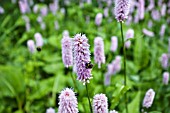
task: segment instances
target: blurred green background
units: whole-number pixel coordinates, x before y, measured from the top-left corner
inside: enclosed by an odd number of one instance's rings
[[[124,35],[129,28],[135,29],[134,30],[135,35],[133,40],[131,40],[131,47],[127,51],[127,64],[128,86],[123,88],[123,62],[121,71],[113,76],[112,77],[110,86],[103,86],[104,76],[107,71],[107,65],[118,55],[124,56],[122,54],[120,25],[116,20],[113,13],[114,5],[114,1],[109,7],[107,1],[97,0],[92,0],[92,4],[85,1],[71,0],[58,0],[58,8],[54,14],[50,11],[49,4],[53,2],[52,0],[34,1],[29,3],[30,11],[24,14],[20,12],[18,1],[0,0],[0,6],[4,8],[4,13],[0,15],[0,113],[44,113],[48,107],[53,107],[57,113],[58,107],[58,97],[61,90],[67,87],[74,88],[78,99],[78,108],[80,113],[90,113],[86,93],[85,86],[77,80],[76,82],[78,89],[75,88],[71,77],[71,73],[76,80],[76,74],[72,72],[72,68],[66,69],[62,61],[61,46],[61,40],[63,36],[62,34],[64,30],[68,30],[71,38],[77,33],[84,33],[89,40],[92,64],[94,61],[94,39],[97,35],[103,38],[105,47],[106,62],[100,70],[95,63],[92,71],[93,79],[88,83],[91,101],[93,96],[98,93],[105,93],[108,98],[109,110],[115,109],[121,113],[125,110],[123,94],[128,91],[128,101],[129,113],[140,113],[142,108],[142,102],[146,91],[151,87],[156,93],[153,106],[145,111],[152,113],[170,113],[170,86],[162,84],[162,75],[164,71],[170,71],[170,68],[164,70],[161,66],[160,58],[163,53],[168,53],[168,38],[170,35],[170,30],[168,30],[170,25],[167,21],[170,15],[166,14],[164,17],[160,17],[160,21],[153,20],[150,11],[145,11],[145,18],[136,23],[133,20],[128,26],[125,21],[124,25],[123,23]],[[33,54],[30,53],[27,47],[27,40],[32,39],[34,40],[34,33],[39,32],[43,37],[44,41],[44,45],[41,52],[37,52]],[[104,17],[100,26],[96,26],[95,19],[96,14],[100,12],[103,13],[105,6],[109,8],[109,17]],[[118,49],[114,53],[110,51],[111,40],[111,36],[118,36]],[[39,10],[36,14],[33,10],[35,3],[40,9],[43,7],[47,7],[49,12],[43,17]],[[155,37],[150,37],[143,34],[142,29],[146,28],[155,33]],[[162,24],[166,25],[165,35],[161,38],[159,34]],[[26,23],[23,16],[29,17],[30,30],[26,30]],[[158,0],[155,0],[155,9],[160,10],[162,7],[157,5]],[[153,24],[152,28],[148,28],[148,22],[152,20]],[[137,8],[133,10],[132,17],[137,13]],[[42,22],[37,22],[38,16],[42,17]],[[147,7],[150,2],[146,1],[145,6]],[[42,27],[42,23],[45,24],[45,28]],[[169,1],[164,1],[162,2],[166,3]]]

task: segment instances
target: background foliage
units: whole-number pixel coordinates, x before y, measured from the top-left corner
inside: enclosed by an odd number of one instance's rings
[[[151,18],[150,12],[145,12],[145,19],[136,24],[132,22],[130,25],[123,24],[125,33],[130,27],[135,30],[135,37],[129,50],[127,48],[127,63],[128,87],[123,87],[123,67],[118,74],[111,77],[111,86],[103,86],[104,75],[107,70],[107,65],[114,59],[117,54],[122,56],[120,26],[110,10],[109,17],[104,17],[102,23],[99,27],[96,26],[94,21],[97,13],[102,12],[103,14],[103,9],[99,6],[98,2],[94,0],[92,4],[84,3],[83,7],[79,7],[79,1],[73,1],[66,5],[62,0],[58,3],[60,8],[54,16],[49,10],[47,15],[43,17],[46,27],[44,31],[36,20],[36,18],[40,15],[32,12],[25,14],[30,18],[31,29],[28,31],[25,30],[25,23],[19,9],[18,3],[13,4],[8,0],[1,0],[0,5],[4,7],[5,13],[0,15],[0,92],[0,113],[20,113],[24,112],[31,113],[41,113],[45,112],[47,108],[52,107],[57,111],[58,107],[58,96],[61,90],[67,87],[72,87],[77,94],[79,111],[82,113],[89,113],[89,108],[85,88],[82,83],[76,81],[78,89],[75,88],[71,78],[71,73],[76,80],[76,75],[72,72],[72,68],[66,69],[62,63],[61,46],[62,33],[65,29],[69,31],[71,38],[77,33],[85,33],[89,40],[92,62],[94,63],[93,49],[94,47],[93,43],[96,36],[100,36],[104,39],[106,60],[106,64],[102,65],[102,69],[98,69],[95,64],[92,73],[94,78],[88,83],[91,100],[96,93],[105,93],[108,98],[109,110],[115,109],[121,113],[124,111],[124,99],[123,97],[124,93],[128,91],[129,100],[128,101],[129,113],[137,113],[141,112],[142,106],[142,101],[146,91],[150,88],[153,88],[156,93],[155,99],[152,107],[147,110],[151,113],[170,113],[170,85],[166,86],[162,84],[162,74],[165,70],[161,67],[160,60],[161,55],[168,52],[168,37],[170,32],[167,28],[164,37],[161,41],[159,34],[160,26],[164,23],[166,23],[166,19],[169,15],[162,17],[160,21],[154,21],[154,26],[150,29],[156,34],[152,38],[144,35],[141,30],[147,26],[148,22]],[[45,43],[40,53],[30,54],[26,44],[29,39],[34,39],[34,34],[39,31],[42,35]],[[118,36],[119,45],[118,50],[114,53],[110,51],[111,39],[113,35]],[[46,1],[42,2],[38,1],[34,1],[34,4],[44,5],[48,5],[53,1]],[[59,29],[55,30],[54,21],[58,21]],[[64,7],[66,12],[64,15],[60,9]],[[86,16],[90,16],[90,22],[86,21]],[[103,7],[105,7],[106,3],[102,1]]]

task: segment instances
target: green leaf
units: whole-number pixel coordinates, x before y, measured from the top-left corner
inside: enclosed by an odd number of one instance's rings
[[[112,95],[111,108],[112,109],[113,109],[119,104],[120,100],[124,95],[130,88],[129,86],[125,86],[123,85],[117,84],[115,91]]]
[[[139,113],[140,109],[140,96],[141,92],[140,91],[138,92],[137,93],[135,97],[132,102],[128,105],[128,109],[129,113]],[[124,111],[125,113],[125,110]]]
[[[23,93],[25,91],[25,87],[24,78],[21,72],[21,69],[19,67],[5,66],[0,66],[0,71],[1,69],[0,73],[1,77],[0,75],[0,91],[2,96],[6,96],[15,97],[21,93]]]

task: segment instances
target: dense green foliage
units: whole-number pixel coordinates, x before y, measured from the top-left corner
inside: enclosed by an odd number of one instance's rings
[[[112,77],[111,84],[110,86],[104,86],[103,83],[105,74],[107,70],[107,65],[114,59],[116,55],[122,55],[120,24],[115,19],[111,12],[109,17],[103,19],[101,26],[97,27],[94,22],[96,14],[104,10],[98,7],[97,3],[89,4],[85,4],[82,8],[74,2],[67,6],[63,5],[66,9],[66,15],[57,10],[56,16],[49,12],[43,19],[46,25],[46,29],[42,30],[39,24],[36,20],[39,14],[31,13],[26,14],[30,19],[31,27],[30,31],[25,31],[25,23],[21,14],[17,3],[13,4],[9,1],[0,1],[5,10],[5,13],[0,15],[0,91],[0,113],[20,113],[24,112],[31,113],[44,113],[48,107],[54,107],[57,113],[58,107],[58,96],[61,90],[67,87],[75,89],[73,90],[77,93],[79,113],[90,113],[86,93],[85,87],[81,82],[76,81],[77,89],[74,85],[71,77],[71,73],[76,80],[76,74],[72,72],[72,68],[65,69],[62,61],[61,46],[62,33],[64,30],[68,30],[72,38],[77,33],[84,33],[89,40],[92,64],[94,61],[94,38],[97,36],[101,36],[104,40],[106,60],[106,64],[102,65],[102,69],[98,69],[95,63],[92,72],[93,78],[88,85],[91,99],[92,101],[93,96],[98,93],[105,93],[108,98],[109,110],[115,109],[121,113],[125,110],[124,99],[124,95],[128,90],[128,101],[129,113],[140,113],[142,108],[142,103],[145,93],[149,88],[153,88],[156,93],[153,105],[147,111],[151,113],[170,113],[170,85],[165,86],[162,82],[162,74],[165,70],[161,67],[160,58],[161,55],[168,52],[168,35],[170,31],[166,30],[163,40],[160,39],[159,33],[160,27],[167,19],[163,18],[158,22],[155,21],[153,26],[150,30],[156,33],[153,38],[145,36],[142,32],[142,28],[146,27],[150,18],[150,14],[146,12],[145,19],[137,24],[133,23],[129,25],[123,24],[124,33],[130,28],[134,29],[135,33],[135,37],[132,41],[131,47],[127,51],[127,72],[128,78],[127,82],[128,86],[124,88],[123,81],[123,61],[122,64],[122,68],[120,72]],[[30,54],[27,47],[27,40],[32,39],[34,40],[34,34],[39,31],[42,35],[45,43],[41,52],[37,52],[34,54]],[[118,50],[114,53],[110,51],[111,40],[111,36],[118,36],[119,45]],[[54,21],[58,20],[59,28],[57,31],[54,27]],[[87,14],[90,18],[90,20],[87,24],[86,19]],[[45,3],[40,3],[38,4],[42,5]]]

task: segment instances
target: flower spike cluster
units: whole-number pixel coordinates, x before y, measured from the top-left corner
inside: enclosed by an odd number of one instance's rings
[[[60,95],[59,98],[59,106],[58,113],[78,113],[78,104],[77,99],[75,95],[75,94],[72,89],[67,88],[63,90],[63,92],[62,90]]]
[[[128,17],[130,7],[129,0],[115,0],[115,15],[118,22],[124,22]]]
[[[91,79],[92,78],[91,71],[92,70],[90,66],[89,68],[88,65],[90,62],[90,55],[89,46],[87,37],[84,35],[78,34],[77,33],[73,39],[73,51],[74,65],[76,66],[77,80],[82,81],[85,85],[85,83],[89,83],[89,79]]]

